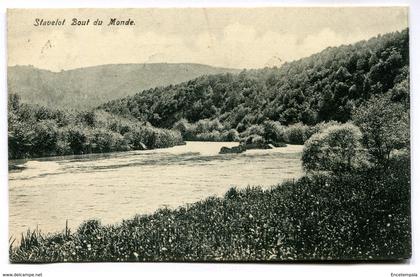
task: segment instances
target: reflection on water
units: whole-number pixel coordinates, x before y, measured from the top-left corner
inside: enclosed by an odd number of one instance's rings
[[[244,153],[219,155],[219,151],[222,146],[232,147],[238,143],[224,142],[187,142],[186,145],[163,149],[77,156],[58,157],[29,160],[12,161],[9,174],[10,235],[17,237],[29,228],[33,229],[37,227],[45,232],[53,232],[63,230],[66,219],[73,230],[84,220],[92,218],[100,219],[104,224],[115,223],[137,214],[150,213],[161,207],[175,207],[188,203],[192,203],[212,195],[222,196],[230,186],[243,187],[250,185],[259,185],[266,187],[279,183],[286,179],[298,178],[302,173],[300,158],[302,146],[289,145],[285,148],[277,148],[269,150],[249,150]]]

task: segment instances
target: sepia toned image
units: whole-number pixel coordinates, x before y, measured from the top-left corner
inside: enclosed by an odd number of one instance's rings
[[[11,263],[101,262],[234,262],[391,261],[411,259],[410,172],[410,91],[408,6],[387,7],[327,7],[80,9],[9,9],[7,13],[7,51],[9,202],[9,258]]]

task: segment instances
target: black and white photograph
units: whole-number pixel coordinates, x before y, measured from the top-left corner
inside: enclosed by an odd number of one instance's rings
[[[409,6],[350,6],[151,8],[7,9],[7,143],[8,165],[8,255],[10,264],[141,262],[272,263],[355,262],[408,262],[412,257],[412,238],[410,116],[410,50]]]

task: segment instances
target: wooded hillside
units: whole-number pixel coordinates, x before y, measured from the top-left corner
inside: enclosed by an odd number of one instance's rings
[[[184,118],[192,123],[202,119],[218,119],[228,129],[234,128],[241,132],[253,124],[259,124],[267,120],[278,121],[284,125],[300,122],[311,125],[324,121],[336,120],[343,123],[349,120],[353,109],[374,95],[391,92],[393,101],[409,103],[409,42],[408,29],[402,31],[379,36],[351,45],[328,48],[321,52],[300,60],[285,64],[279,68],[268,68],[257,70],[245,70],[238,74],[223,74],[199,77],[181,84],[154,88],[140,92],[135,95],[108,102],[99,107],[112,113],[150,122],[153,126],[170,128],[176,122]]]

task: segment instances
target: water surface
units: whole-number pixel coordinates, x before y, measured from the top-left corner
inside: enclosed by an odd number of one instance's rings
[[[302,173],[300,158],[303,146],[289,145],[284,148],[277,148],[269,150],[249,150],[244,153],[219,155],[219,151],[222,146],[236,146],[235,142],[187,142],[186,145],[163,149],[77,156],[56,157],[22,161],[11,161],[12,166],[9,175],[9,207],[10,235],[16,237],[28,229],[38,228],[45,232],[54,232],[63,230],[67,219],[73,231],[84,220],[94,218],[100,219],[103,224],[115,223],[138,214],[150,213],[161,207],[173,208],[200,200],[212,195],[221,196],[232,186],[242,188],[251,185],[259,185],[265,188],[280,183],[285,180],[299,177]]]

